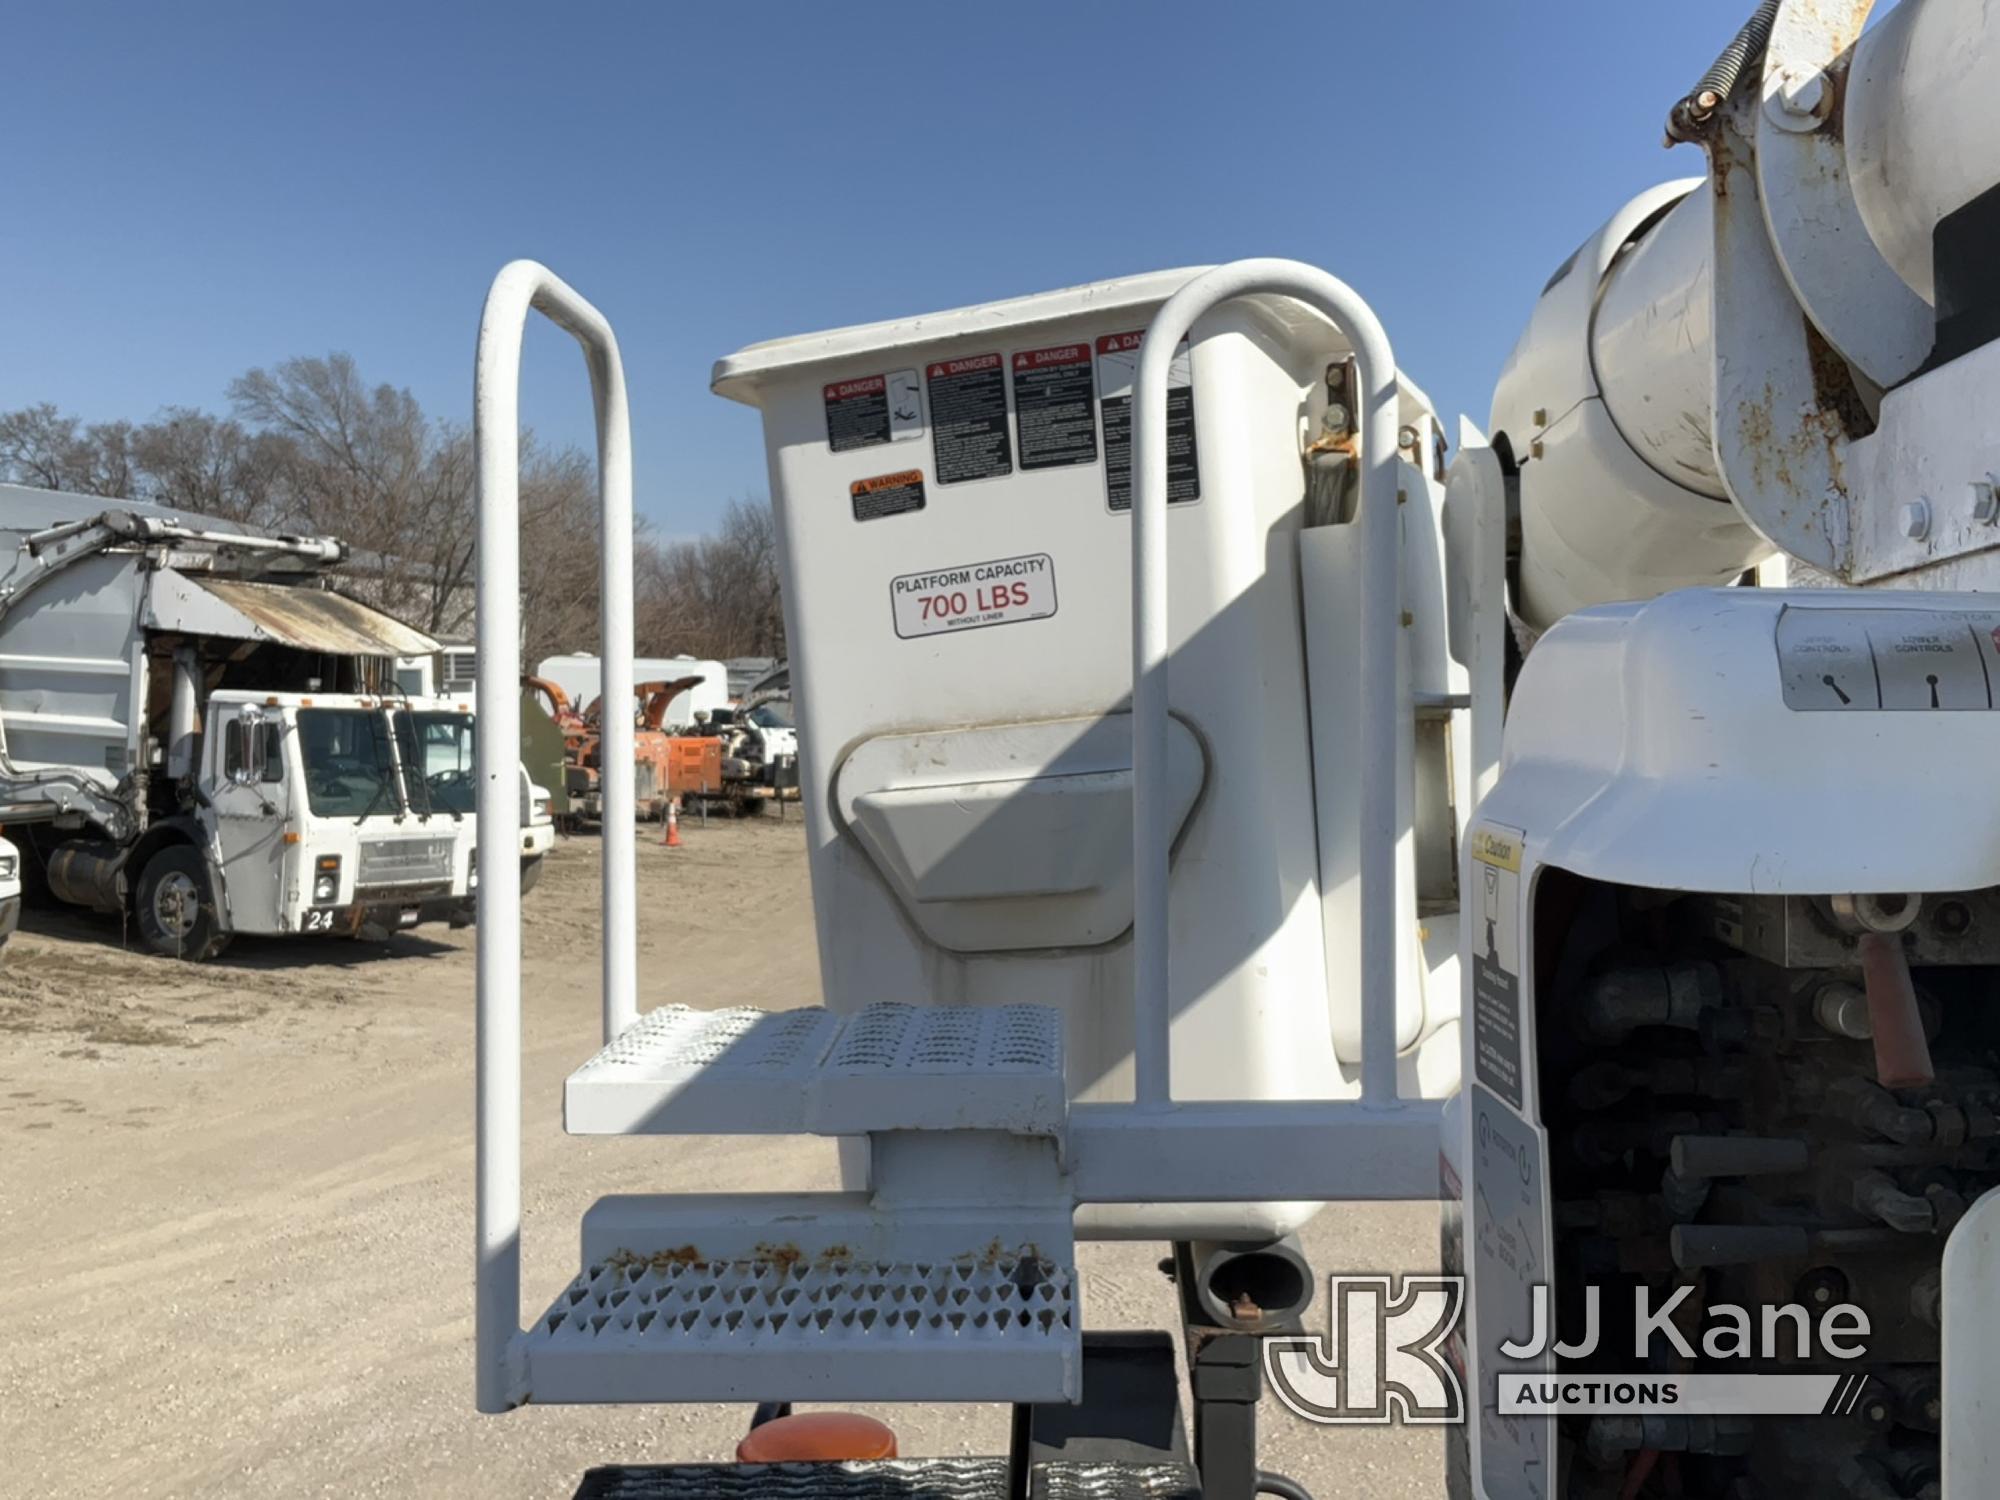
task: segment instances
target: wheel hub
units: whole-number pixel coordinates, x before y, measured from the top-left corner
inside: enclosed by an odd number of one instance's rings
[[[194,881],[186,874],[176,871],[163,878],[156,887],[152,903],[154,916],[161,930],[171,936],[186,937],[198,921],[200,897]]]

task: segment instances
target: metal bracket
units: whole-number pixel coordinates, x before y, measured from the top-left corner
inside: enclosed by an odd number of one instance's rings
[[[1262,1338],[1275,1335],[1294,1336],[1303,1331],[1296,1319],[1279,1320],[1257,1335],[1219,1326],[1211,1320],[1196,1292],[1196,1269],[1192,1247],[1184,1242],[1174,1244],[1173,1274],[1180,1303],[1194,1417],[1195,1460],[1201,1476],[1203,1500],[1253,1500],[1258,1491],[1257,1410],[1264,1388]]]
[[[1931,348],[1933,313],[1884,260],[1862,220],[1847,167],[1843,109],[1854,47],[1875,0],[1789,0],[1779,8],[1766,49],[1759,107],[1753,121],[1758,191],[1777,262],[1796,300],[1831,345],[1879,386],[1891,386],[1918,370]]]
[[[2000,378],[2000,342],[1989,342],[1919,376],[1884,396],[1876,431],[1854,442],[1848,464],[1853,493],[1863,502],[1855,507],[1849,579],[1855,583],[1920,573],[1927,588],[1984,588],[1992,550],[2000,546],[2000,512],[1993,499],[1996,476],[2000,476],[2000,418],[1989,395]]]
[[[1715,449],[1725,484],[1745,517],[1772,544],[1819,571],[1844,578],[1849,564],[1849,519],[1846,462],[1850,436],[1830,395],[1848,376],[1835,351],[1822,341],[1815,350],[1806,318],[1778,260],[1758,190],[1753,135],[1759,102],[1738,96],[1707,143],[1712,165],[1714,290],[1712,312],[1715,359]]]

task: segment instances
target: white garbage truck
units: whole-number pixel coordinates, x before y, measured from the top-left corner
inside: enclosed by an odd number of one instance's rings
[[[7,486],[0,494],[0,822],[21,845],[33,879],[52,899],[122,916],[153,951],[198,961],[218,954],[234,935],[382,935],[434,916],[472,914],[474,721],[468,704],[402,696],[387,671],[394,658],[436,649],[427,636],[328,587],[326,570],[342,558],[341,544],[325,538],[271,536],[155,507]],[[509,853],[528,817],[518,808]]]
[[[2000,27],[1979,0],[1765,0],[1668,119],[1708,170],[1636,197],[1554,271],[1498,387],[1487,432],[1461,423],[1455,455],[1365,303],[1326,272],[1279,260],[1164,273],[746,348],[716,366],[716,391],[762,410],[780,543],[824,1007],[767,1012],[639,1005],[628,845],[605,845],[604,1045],[565,1084],[571,1134],[828,1134],[843,1143],[841,1191],[609,1195],[584,1215],[577,1276],[521,1320],[519,900],[496,891],[480,931],[477,1402],[491,1412],[531,1402],[755,1401],[741,1463],[597,1470],[583,1496],[1122,1495],[1218,1500],[1305,1492],[1257,1464],[1254,1407],[1268,1384],[1302,1421],[1442,1425],[1437,1491],[1466,1500],[1987,1500],[2000,1493],[2000,1326]],[[605,680],[629,685],[629,448],[616,343],[599,313],[540,266],[516,262],[490,292],[480,342],[482,662],[496,692],[515,672],[516,385],[522,321],[540,308],[586,345],[604,444]],[[1444,1275],[1397,1282],[1379,1266],[1336,1266],[1319,1326],[1297,1326],[1314,1277],[1287,1236],[1326,1203],[1441,1199]],[[865,1421],[801,1423],[788,1402],[1009,1402],[1012,1447],[990,1459],[891,1459]],[[1183,1307],[1179,1339],[1091,1328],[1073,1247],[1091,1236],[1166,1240]],[[510,763],[482,744],[481,824],[502,830]],[[1350,1493],[1380,1492],[1378,1463],[1357,1458]]]

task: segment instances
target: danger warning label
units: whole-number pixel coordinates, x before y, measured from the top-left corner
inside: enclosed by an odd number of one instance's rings
[[[849,486],[852,511],[855,521],[864,521],[922,510],[925,504],[924,477],[920,470],[910,470],[856,481]]]
[[[1048,554],[1032,554],[899,576],[890,581],[892,609],[896,634],[904,639],[1048,618],[1058,612],[1053,561]]]
[[[1096,342],[1098,384],[1101,396],[1108,508],[1116,512],[1129,511],[1132,503],[1131,408],[1143,331],[1100,336]],[[1175,351],[1169,367],[1167,401],[1168,504],[1193,502],[1201,498],[1189,346],[1184,339]]]
[[[907,439],[921,434],[923,423],[918,374],[911,369],[829,383],[822,388],[830,451],[841,452]]]
[[[1006,371],[1001,354],[992,353],[930,363],[927,373],[937,483],[945,484],[1003,476],[1013,472],[1007,420]]]
[[[1016,353],[1011,357],[1020,461],[1023,471],[1095,463],[1097,455],[1092,348],[1088,341]]]

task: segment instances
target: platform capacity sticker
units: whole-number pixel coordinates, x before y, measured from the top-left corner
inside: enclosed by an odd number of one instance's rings
[[[1052,558],[1047,554],[1031,554],[895,577],[890,584],[895,631],[903,639],[1049,618],[1057,612],[1057,593]]]
[[[1143,330],[1100,336],[1096,341],[1097,371],[1104,435],[1105,470],[1108,506],[1113,512],[1129,512],[1132,502],[1131,412]],[[1169,366],[1167,404],[1168,504],[1190,503],[1201,498],[1189,345],[1184,339],[1176,349]]]
[[[932,362],[927,368],[936,481],[943,484],[1005,476],[1013,472],[1007,418],[1006,367],[998,352]]]
[[[1013,353],[1012,367],[1020,464],[1023,471],[1095,463],[1097,456],[1092,347],[1088,341]]]
[[[919,378],[916,370],[904,370],[828,383],[822,388],[829,448],[836,453],[917,437],[923,428]]]
[[[924,475],[920,470],[909,470],[855,481],[849,487],[853,517],[858,522],[922,510],[925,505]]]

